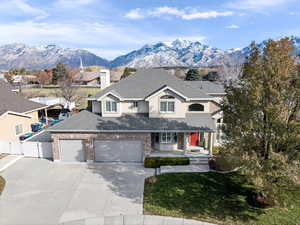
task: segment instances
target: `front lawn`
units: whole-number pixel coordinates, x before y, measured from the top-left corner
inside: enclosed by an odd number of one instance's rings
[[[3,190],[5,185],[5,181],[3,177],[0,176],[0,196]]]
[[[144,213],[148,214],[188,218],[210,222],[221,224],[258,225],[300,225],[300,187],[297,192],[291,193],[287,202],[291,204],[288,208],[260,209],[251,206],[248,201],[254,188],[247,184],[244,177],[236,173],[226,174],[210,173],[189,173],[167,174],[160,175],[155,183],[151,183],[149,178],[145,181],[144,202]]]

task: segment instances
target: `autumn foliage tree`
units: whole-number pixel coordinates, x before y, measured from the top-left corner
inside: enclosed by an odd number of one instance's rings
[[[223,157],[230,161],[233,166],[241,167],[241,170],[257,188],[257,199],[263,199],[264,202],[270,205],[278,204],[283,202],[285,194],[292,190],[293,185],[299,184],[300,164],[300,130],[298,117],[300,109],[300,70],[297,66],[297,58],[291,54],[293,50],[293,46],[289,38],[285,38],[278,41],[269,40],[262,52],[254,42],[251,46],[252,51],[243,67],[243,71],[239,80],[235,83],[231,83],[226,87],[227,97],[221,107],[223,111],[225,124],[223,128],[225,139]]]

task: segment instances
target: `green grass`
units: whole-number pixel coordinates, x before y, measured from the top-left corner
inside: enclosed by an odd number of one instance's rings
[[[5,182],[4,178],[0,176],[0,196],[2,192],[4,190]]]
[[[38,97],[57,97],[59,90],[58,88],[24,88],[23,90],[22,88],[22,93],[29,98]],[[94,95],[101,90],[99,89],[101,88],[78,88],[76,91],[76,99],[78,99],[76,103],[78,109],[84,109],[87,107],[87,103],[86,98],[87,97]]]
[[[153,184],[147,179],[145,183],[144,200],[144,210],[145,214],[179,217],[194,219],[220,224],[259,225],[300,225],[300,187],[297,192],[290,193],[289,198],[287,202],[291,205],[287,208],[260,209],[253,207],[249,204],[248,199],[254,189],[251,185],[246,185],[246,181],[244,177],[236,173],[228,174],[221,174],[209,172],[210,173],[189,173],[165,174],[158,176],[157,182]]]

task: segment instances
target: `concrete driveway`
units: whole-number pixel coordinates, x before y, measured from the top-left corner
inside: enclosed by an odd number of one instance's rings
[[[72,164],[56,163],[43,159],[37,159],[23,158],[0,174],[5,178],[7,183],[0,199],[0,225],[14,225],[55,224],[82,219],[105,216],[114,216],[122,214],[131,215],[142,214],[143,207],[142,206],[143,198],[144,178],[153,175],[153,169],[145,169],[142,165],[126,164],[95,164],[91,165],[83,164]]]

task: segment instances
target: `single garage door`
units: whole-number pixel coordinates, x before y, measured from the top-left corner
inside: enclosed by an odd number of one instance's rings
[[[95,161],[100,162],[142,162],[143,156],[143,145],[142,141],[122,140],[114,140],[104,141],[96,140],[98,141],[94,141],[95,157]]]
[[[83,140],[60,140],[60,145],[61,161],[70,162],[81,162],[85,161],[85,157],[83,144]]]

